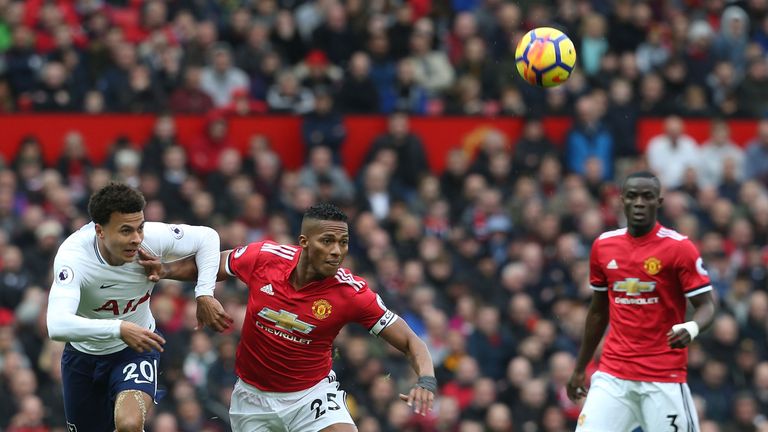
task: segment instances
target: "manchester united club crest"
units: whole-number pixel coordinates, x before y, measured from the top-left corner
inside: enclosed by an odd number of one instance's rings
[[[312,312],[316,318],[322,320],[327,318],[331,314],[332,310],[332,306],[326,299],[321,299],[314,302],[312,306]]]
[[[649,257],[651,258],[646,259],[644,263],[644,268],[647,273],[652,276],[658,274],[662,268],[662,264],[660,260],[654,257]]]
[[[579,416],[577,421],[579,426],[581,426],[584,424],[586,416],[584,413],[581,413]]]

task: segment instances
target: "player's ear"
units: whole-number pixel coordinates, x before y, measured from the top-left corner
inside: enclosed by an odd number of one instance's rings
[[[663,204],[664,198],[661,196],[659,196],[658,201],[658,207],[661,207]]]
[[[303,234],[302,233],[299,237],[299,244],[302,248],[306,248],[308,245],[308,243],[309,241],[307,236]]]
[[[104,236],[104,230],[101,224],[95,224],[95,230],[98,238],[103,238]]]

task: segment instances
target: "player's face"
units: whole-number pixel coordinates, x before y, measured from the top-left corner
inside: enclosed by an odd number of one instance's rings
[[[143,212],[131,213],[125,213],[113,212],[108,223],[103,225],[97,224],[96,229],[97,235],[102,246],[102,250],[108,262],[113,265],[120,265],[135,260],[138,254],[138,249],[144,238],[144,225],[145,221]]]
[[[300,236],[300,244],[308,254],[310,267],[318,276],[327,277],[334,275],[338,270],[348,252],[349,240],[348,223],[337,221],[313,221],[312,225],[305,235]]]
[[[629,225],[636,226],[648,226],[656,223],[657,211],[663,202],[658,185],[652,179],[644,178],[631,178],[625,182],[622,196],[624,207],[624,211]]]

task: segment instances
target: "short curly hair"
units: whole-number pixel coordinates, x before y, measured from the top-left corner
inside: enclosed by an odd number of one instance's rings
[[[311,206],[304,214],[304,220],[308,219],[332,221],[348,222],[348,216],[338,207],[332,203],[324,202]]]
[[[136,213],[142,211],[146,205],[146,201],[142,193],[125,184],[116,182],[111,182],[106,186],[96,192],[90,197],[88,205],[88,211],[91,218],[95,223],[102,225],[108,224],[112,213],[116,212],[125,214],[132,213]]]

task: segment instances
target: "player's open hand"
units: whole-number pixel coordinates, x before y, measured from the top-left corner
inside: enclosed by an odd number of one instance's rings
[[[195,330],[201,329],[206,325],[218,332],[222,332],[230,328],[234,321],[232,317],[226,312],[220,302],[212,296],[207,295],[197,296],[197,307],[196,311],[197,321],[197,326]]]
[[[127,321],[122,321],[120,328],[120,337],[129,347],[138,352],[149,352],[155,350],[162,352],[165,339],[151,330],[142,327],[134,323]]]
[[[162,263],[159,257],[155,256],[144,248],[138,248],[138,254],[139,256],[138,263],[144,267],[145,273],[150,281],[157,282],[162,278]]]
[[[571,377],[566,387],[568,397],[571,401],[576,402],[587,395],[587,390],[585,384],[585,372],[574,372]]]
[[[411,389],[408,395],[403,394],[399,394],[399,398],[403,401],[406,402],[409,407],[412,407],[415,413],[424,416],[433,409],[433,404],[435,395],[430,391],[417,385]]]
[[[684,348],[688,346],[692,340],[690,333],[685,328],[681,328],[677,330],[670,330],[667,334],[668,347],[675,349],[680,349]]]

